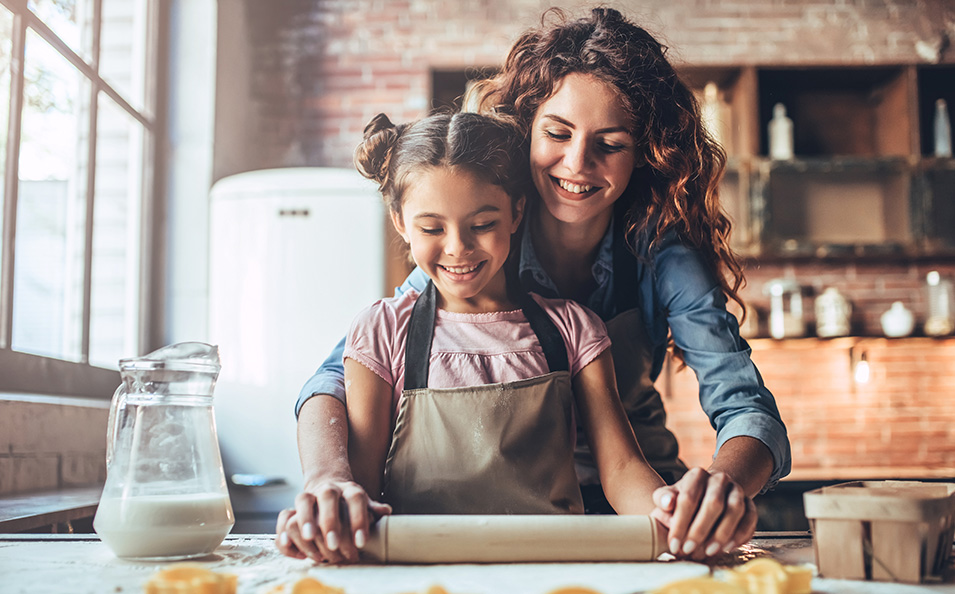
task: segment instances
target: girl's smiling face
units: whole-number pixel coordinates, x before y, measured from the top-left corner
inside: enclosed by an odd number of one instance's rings
[[[538,107],[531,129],[530,164],[533,180],[548,213],[557,220],[566,223],[592,222],[603,225],[609,220],[613,204],[626,188],[638,158],[630,120],[615,89],[592,75],[570,73],[558,83],[553,94]]]
[[[523,212],[524,198],[514,205],[509,195],[500,187],[487,182],[467,170],[433,167],[416,174],[405,192],[400,214],[392,212],[392,218],[397,231],[410,246],[413,259],[433,281],[439,294],[439,306],[446,310],[469,313],[495,311],[511,306],[507,301],[503,267],[509,253],[511,236],[517,229]]]

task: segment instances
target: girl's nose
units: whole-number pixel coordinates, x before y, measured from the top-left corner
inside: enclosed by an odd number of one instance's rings
[[[470,252],[473,248],[473,242],[469,233],[462,231],[448,231],[444,250],[446,254],[453,256],[459,256]]]

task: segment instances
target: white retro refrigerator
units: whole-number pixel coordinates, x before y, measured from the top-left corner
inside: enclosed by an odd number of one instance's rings
[[[290,506],[303,484],[297,449],[294,406],[299,390],[346,331],[356,312],[384,295],[384,210],[375,185],[352,170],[325,168],[284,168],[243,173],[219,180],[211,190],[209,342],[219,345],[222,368],[215,392],[215,409],[221,450],[237,522],[233,532],[272,532],[278,510]]]

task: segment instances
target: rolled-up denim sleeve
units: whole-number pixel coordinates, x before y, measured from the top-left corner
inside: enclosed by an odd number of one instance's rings
[[[664,308],[675,345],[682,350],[686,364],[695,372],[699,385],[699,397],[701,405],[717,432],[716,452],[727,440],[740,436],[750,436],[765,444],[773,456],[773,472],[763,491],[770,488],[791,471],[791,450],[786,428],[779,413],[774,396],[766,387],[752,358],[750,346],[739,335],[738,321],[726,308],[726,298],[710,267],[698,252],[677,241],[665,242],[655,260],[654,271],[656,288]]]
[[[300,392],[296,402],[294,411],[297,418],[304,403],[313,396],[321,394],[329,395],[344,403],[346,399],[344,377],[343,355],[346,337],[343,337],[315,373],[306,382]],[[430,278],[419,268],[415,268],[400,286],[395,289],[395,296],[403,294],[410,289],[422,291]]]

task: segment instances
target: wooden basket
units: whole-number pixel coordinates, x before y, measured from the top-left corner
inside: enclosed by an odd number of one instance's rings
[[[955,534],[955,483],[934,483],[911,481],[857,481],[822,488],[804,494],[805,511],[811,526],[817,567],[821,576],[836,578],[904,582],[940,581],[950,558]]]

